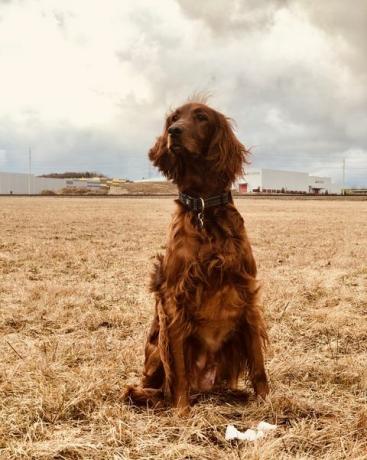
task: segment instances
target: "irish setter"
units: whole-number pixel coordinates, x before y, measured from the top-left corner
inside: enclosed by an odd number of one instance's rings
[[[247,371],[256,395],[264,398],[269,391],[264,365],[263,350],[267,335],[257,297],[259,288],[256,279],[256,265],[244,226],[244,221],[234,205],[230,190],[235,179],[242,174],[247,152],[235,135],[228,118],[204,104],[189,102],[168,115],[163,132],[149,152],[149,158],[160,171],[177,185],[179,194],[170,228],[166,252],[158,257],[151,279],[151,290],[155,295],[156,303],[155,314],[145,347],[145,364],[141,386],[131,386],[126,389],[125,398],[136,404],[151,403],[156,406],[170,395],[173,406],[183,414],[190,409],[190,391],[200,392],[223,388],[236,389],[238,379]]]

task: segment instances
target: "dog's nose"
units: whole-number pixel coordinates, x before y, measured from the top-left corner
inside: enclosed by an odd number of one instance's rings
[[[168,133],[173,136],[177,136],[181,134],[182,133],[182,129],[180,127],[174,126],[172,126],[168,129]]]

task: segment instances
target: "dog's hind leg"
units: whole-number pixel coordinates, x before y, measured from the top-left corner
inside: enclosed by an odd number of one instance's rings
[[[162,388],[164,381],[164,370],[162,362],[158,345],[159,335],[159,321],[157,313],[156,313],[148,336],[145,348],[145,359],[142,383],[142,388],[153,388],[157,389]]]
[[[248,324],[246,330],[245,338],[246,357],[250,380],[254,389],[256,395],[264,399],[269,391],[269,387],[264,362],[263,350],[267,340],[267,336],[262,322],[259,318],[257,322],[257,326],[253,324]]]

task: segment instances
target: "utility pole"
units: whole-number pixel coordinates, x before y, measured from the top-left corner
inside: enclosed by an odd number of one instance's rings
[[[31,148],[29,146],[29,167],[28,184],[28,195],[31,195],[31,160],[32,162],[31,155]]]
[[[345,174],[346,160],[347,159],[343,158],[343,166],[342,183],[342,194],[345,195]]]

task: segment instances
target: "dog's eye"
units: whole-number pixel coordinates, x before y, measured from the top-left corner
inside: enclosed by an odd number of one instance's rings
[[[176,122],[179,118],[180,117],[176,114],[175,113],[172,117],[172,122]]]
[[[208,121],[208,117],[204,114],[200,113],[196,115],[197,120],[202,121]]]

